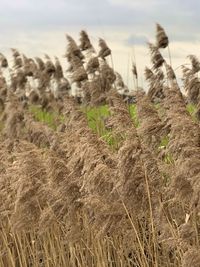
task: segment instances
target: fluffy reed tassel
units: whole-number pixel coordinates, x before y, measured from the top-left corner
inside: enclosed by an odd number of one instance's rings
[[[158,50],[160,48],[166,48],[168,46],[169,42],[168,38],[165,32],[165,31],[161,25],[157,23],[156,26],[156,38],[157,46]]]
[[[168,79],[174,81],[172,80],[176,80],[176,76],[174,72],[174,71],[171,66],[166,63],[165,65]]]
[[[64,77],[63,72],[63,70],[60,62],[58,58],[56,56],[55,58],[55,78],[59,80],[60,79]]]
[[[79,46],[82,51],[89,49],[95,50],[94,49],[91,43],[87,33],[86,31],[82,30],[80,33],[80,46]]]
[[[191,248],[192,249],[190,249],[184,254],[182,262],[182,267],[200,267],[200,250]]]
[[[189,68],[183,65],[180,67],[182,68],[183,76],[191,74],[192,70]]]
[[[128,210],[134,213],[137,212],[137,217],[144,216],[144,213],[147,212],[147,194],[145,182],[145,176],[147,174],[149,181],[149,187],[152,182],[152,187],[155,192],[160,178],[158,170],[155,167],[155,161],[151,158],[150,154],[143,150],[135,127],[129,113],[125,103],[115,91],[112,91],[110,98],[110,109],[111,113],[110,124],[114,133],[123,137],[117,156],[118,160],[118,166],[117,164],[118,174],[119,180],[117,185],[118,191],[127,207]],[[145,169],[147,173],[145,174]]]
[[[11,48],[11,50],[14,58],[15,57],[19,57],[20,55],[19,51],[17,49],[13,48]]]
[[[40,122],[34,121],[32,117],[30,116],[26,116],[25,119],[25,127],[27,134],[27,140],[32,143],[33,143],[39,147],[50,147],[54,140],[54,134],[52,129],[45,125]]]
[[[153,81],[151,80],[155,78],[154,72],[153,74],[152,70],[147,67],[145,67],[145,69],[144,74],[147,81]]]
[[[99,64],[98,57],[93,57],[91,58],[90,58],[86,66],[86,71],[89,73],[95,73],[99,68]]]
[[[192,70],[193,74],[199,72],[200,70],[200,63],[196,56],[192,55],[189,55],[188,58],[190,59],[192,66]]]
[[[12,54],[13,54],[14,66],[12,67],[17,68],[21,68],[23,66],[23,62],[19,52],[18,51],[18,50],[11,48]]]
[[[4,114],[6,120],[4,129],[5,133],[10,140],[12,140],[19,137],[21,135],[21,131],[23,127],[23,124],[24,116],[22,108],[16,96],[14,95],[9,95],[8,98],[8,102],[5,109]]]
[[[157,69],[157,74],[153,73],[153,71],[146,67],[145,70],[145,77],[146,79],[149,83],[148,97],[154,102],[155,100],[159,100],[159,99],[164,97],[163,89],[164,75],[161,69]]]
[[[83,65],[83,63],[79,57],[74,55],[69,55],[67,58],[67,59],[69,62],[69,68],[66,70],[69,72],[73,72],[77,70],[75,69],[82,67]]]
[[[8,62],[5,56],[1,53],[0,54],[0,66],[3,68],[7,68],[8,66]]]
[[[44,195],[45,189],[46,179],[47,177],[45,168],[40,150],[36,149],[34,145],[27,143],[22,143],[19,148],[20,152],[15,163],[16,168],[16,172],[15,174],[18,179],[13,184],[13,188],[17,190],[16,197],[14,213],[11,218],[14,228],[19,229],[29,229],[33,226],[38,224],[41,214],[42,210],[46,203],[45,194]]]
[[[197,104],[199,100],[200,94],[200,81],[198,77],[192,77],[188,82],[187,84],[186,91],[188,95],[189,101],[190,102],[194,104]]]
[[[31,77],[34,75],[37,69],[37,65],[36,64],[32,58],[27,58],[23,53],[22,59],[23,57],[23,66],[25,75]]]
[[[45,68],[45,64],[41,58],[37,57],[35,57],[35,60],[37,64],[40,71],[43,71]]]
[[[116,76],[114,70],[105,62],[107,61],[103,61],[100,65],[101,76],[102,86],[102,90],[105,91],[109,91],[111,89],[112,85],[116,79]]]
[[[78,68],[73,72],[72,77],[72,82],[81,82],[85,80],[87,80],[87,74],[84,68],[85,67],[80,67]]]
[[[183,65],[181,66],[183,75],[182,79],[183,83],[183,85],[186,92],[187,90],[187,88],[189,83],[193,76],[193,73],[191,69]]]
[[[47,74],[51,74],[55,72],[55,67],[49,56],[47,54],[46,59],[47,61],[45,63],[45,71]]]
[[[160,67],[162,66],[165,61],[161,54],[156,46],[150,43],[148,43],[149,48],[151,55],[151,61],[153,65],[153,69],[156,70]]]
[[[156,152],[161,140],[161,133],[163,126],[163,124],[160,119],[156,109],[154,107],[146,95],[142,97],[137,97],[137,113],[139,118],[140,124],[138,131],[139,134],[142,138],[145,145]]]
[[[133,76],[137,79],[138,78],[138,74],[136,64],[134,63],[132,63],[132,70]]]
[[[111,50],[107,45],[105,41],[106,40],[104,40],[100,38],[99,40],[99,44],[100,50],[98,56],[102,58],[103,59],[108,56],[111,55]]]
[[[47,160],[48,184],[49,192],[47,192],[48,206],[44,211],[41,217],[41,228],[44,225],[50,226],[53,220],[57,219],[64,220],[64,218],[67,218],[67,223],[73,225],[74,228],[76,224],[74,219],[76,213],[81,205],[77,200],[81,197],[79,190],[80,189],[77,182],[70,177],[69,171],[64,160],[57,155],[56,155],[55,151],[50,150],[47,156]]]
[[[69,55],[73,55],[78,57],[81,61],[82,59],[83,61],[84,57],[80,49],[77,45],[73,38],[71,36],[67,35],[66,36],[68,43],[67,47],[66,56],[68,59]]]
[[[115,72],[116,80],[115,79],[115,84],[117,88],[118,90],[118,88],[123,89],[125,86],[122,76],[117,72]]]

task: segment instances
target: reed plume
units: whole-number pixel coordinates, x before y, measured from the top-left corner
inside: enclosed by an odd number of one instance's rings
[[[0,52],[0,57],[1,67],[3,68],[7,68],[8,66],[8,61],[5,56],[1,53]]]
[[[134,63],[132,63],[132,70],[133,76],[137,79],[138,78],[138,74],[136,64]]]
[[[21,56],[18,50],[13,48],[11,48],[12,53],[13,57],[14,63],[13,67],[16,68],[21,68],[23,64]]]
[[[105,41],[105,39],[104,41],[101,37],[99,40],[99,44],[100,50],[98,54],[98,56],[102,58],[103,59],[104,59],[108,56],[111,55],[111,50],[107,45]]]
[[[94,51],[94,49],[91,43],[87,33],[86,31],[82,30],[80,33],[80,46],[79,46],[82,51],[90,49]]]
[[[157,22],[156,27],[156,43],[157,43],[156,45],[158,49],[161,48],[166,48],[168,46],[169,42],[168,37],[165,32],[164,28],[159,24]]]
[[[67,50],[66,52],[66,56],[67,58],[71,56],[70,55],[76,56],[77,57],[81,60],[85,59],[84,58],[84,57],[80,49],[72,37],[68,35],[66,35],[66,38],[68,42]]]
[[[36,62],[38,65],[39,70],[41,71],[45,70],[45,64],[41,58],[37,57],[35,57]]]
[[[192,77],[188,80],[186,85],[188,86],[185,88],[188,95],[188,98],[189,102],[194,103],[192,104],[197,104],[199,100],[200,94],[200,81],[198,77],[192,76],[194,77]]]
[[[168,79],[172,81],[176,80],[176,76],[172,67],[166,63],[165,64],[166,70]]]
[[[63,70],[60,62],[58,58],[59,57],[55,57],[55,78],[59,80],[60,79],[64,77]]]
[[[93,57],[91,58],[90,58],[86,66],[86,71],[89,73],[94,73],[99,70],[99,66],[100,66],[99,62],[98,57]]]
[[[190,59],[192,66],[192,70],[193,74],[194,74],[200,71],[200,63],[196,56],[193,55],[189,55],[188,58]]]
[[[148,43],[149,48],[151,55],[151,61],[153,65],[153,69],[156,70],[162,66],[165,61],[161,54],[156,46],[151,43]]]

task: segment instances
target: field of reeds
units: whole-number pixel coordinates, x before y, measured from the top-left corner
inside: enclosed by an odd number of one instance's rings
[[[0,54],[0,222],[0,267],[164,267],[200,267],[200,80],[198,76],[200,69],[200,62],[195,55],[188,55],[189,64],[182,66],[182,83],[180,84],[172,67],[173,59],[170,55],[169,40],[163,28],[157,23],[155,44],[148,43],[152,65],[146,68],[144,74],[149,86],[148,92],[137,86],[130,92],[122,78],[108,63],[107,57],[112,57],[111,50],[103,39],[99,39],[99,52],[95,51],[85,30],[80,33],[80,46],[76,43],[72,37],[67,35],[67,46],[66,57],[69,67],[67,72],[63,69],[58,58],[52,59],[47,55],[43,58],[29,58],[17,50],[12,48],[13,62],[9,62],[4,54]],[[133,78],[137,84],[137,67],[133,62]],[[162,55],[162,49],[168,49],[169,57],[165,59]]]

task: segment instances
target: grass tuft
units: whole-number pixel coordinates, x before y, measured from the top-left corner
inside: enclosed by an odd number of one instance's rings
[[[54,130],[56,130],[59,123],[64,121],[64,116],[61,115],[55,112],[48,112],[41,109],[40,107],[36,106],[30,106],[29,109],[29,111],[33,114],[35,119],[38,121],[42,122],[46,124],[51,128]]]
[[[192,104],[188,104],[186,107],[187,110],[191,116],[194,122],[195,121],[196,123],[197,119],[196,117],[195,114],[197,110],[197,109],[196,105]]]

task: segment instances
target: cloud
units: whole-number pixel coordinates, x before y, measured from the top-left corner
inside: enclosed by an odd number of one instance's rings
[[[38,28],[36,29],[45,28],[68,27],[75,26],[79,25],[81,27],[91,25],[101,26],[102,25],[113,25],[128,24],[132,21],[131,17],[131,13],[128,8],[124,8],[114,7],[106,0],[99,2],[100,1],[85,0],[81,1],[75,0],[66,0],[68,1],[60,0],[56,1],[49,0],[37,1],[39,0],[31,1],[26,1],[20,0],[19,5],[13,2],[3,2],[0,12],[0,22],[1,28],[6,27],[10,28],[14,26],[14,29],[19,28],[32,28],[30,29]]]

